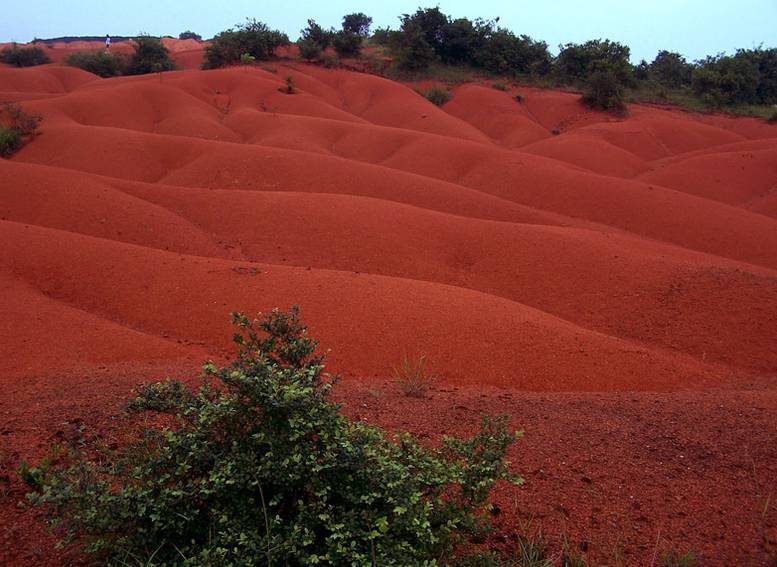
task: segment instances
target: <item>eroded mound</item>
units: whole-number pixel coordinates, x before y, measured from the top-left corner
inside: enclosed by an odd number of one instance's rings
[[[335,352],[337,364],[355,374],[385,376],[404,352],[426,352],[450,381],[553,390],[683,389],[742,383],[754,374],[777,372],[777,358],[770,344],[777,328],[777,221],[774,217],[777,129],[639,106],[624,120],[586,110],[572,94],[525,88],[511,93],[480,85],[461,86],[447,105],[438,109],[408,87],[376,77],[303,65],[180,72],[105,80],[55,64],[24,70],[1,69],[4,93],[45,118],[42,134],[9,161],[0,162],[0,211],[4,250],[0,262],[8,304],[34,302],[42,309],[76,309],[106,323],[104,344],[122,350],[130,335],[113,329],[127,328],[159,343],[147,356],[180,357],[179,345],[198,344],[217,354],[225,348],[227,312],[301,304],[308,320]],[[15,328],[22,328],[23,310],[10,310],[5,356],[18,371],[30,365],[13,344]],[[376,329],[383,341],[371,347],[349,339],[357,328]],[[54,364],[67,367],[92,358],[77,348],[62,351]],[[73,327],[73,339],[88,345],[90,324]],[[289,73],[295,78],[296,94],[280,92]],[[173,52],[183,56],[197,47],[180,45]]]

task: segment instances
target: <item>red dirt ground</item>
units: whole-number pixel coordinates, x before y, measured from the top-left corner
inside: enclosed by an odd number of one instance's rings
[[[14,472],[21,459],[40,460],[74,420],[111,432],[131,386],[168,375],[193,377],[201,360],[229,355],[229,310],[254,312],[296,304],[345,379],[336,390],[348,414],[434,439],[444,432],[471,432],[481,411],[510,413],[526,434],[510,454],[516,471],[528,480],[523,488],[499,487],[494,546],[507,548],[528,524],[541,529],[555,550],[565,536],[571,546],[610,564],[649,565],[656,551],[693,548],[707,565],[773,565],[777,557],[777,198],[777,127],[760,121],[633,105],[626,120],[586,110],[574,94],[515,87],[506,93],[480,84],[460,85],[444,108],[435,107],[407,86],[378,77],[291,62],[200,72],[201,47],[170,41],[170,48],[185,71],[106,80],[56,63],[25,70],[0,66],[0,100],[14,100],[45,117],[40,134],[10,160],[0,160],[0,480],[0,565],[78,565],[79,557],[58,550],[33,512],[18,505],[25,491]],[[391,368],[405,352],[428,354],[442,377],[423,401],[404,397],[390,381]],[[277,90],[291,73],[299,91],[289,96]],[[84,46],[50,48],[54,62]]]

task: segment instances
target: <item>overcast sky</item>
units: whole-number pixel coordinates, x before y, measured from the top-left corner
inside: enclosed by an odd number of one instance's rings
[[[445,13],[454,16],[501,18],[500,24],[516,32],[546,41],[555,53],[559,43],[578,42],[598,38],[608,38],[630,45],[634,63],[643,58],[652,59],[659,49],[678,51],[691,60],[724,51],[731,53],[738,48],[750,48],[762,44],[766,47],[777,47],[777,0],[653,0],[649,1],[601,0],[582,2],[577,0],[481,1],[443,0],[438,4]],[[258,19],[296,39],[307,18],[313,18],[326,27],[339,25],[343,14],[362,11],[373,17],[375,26],[398,26],[398,14],[414,11],[418,6],[435,6],[433,2],[423,3],[402,1],[371,3],[331,0],[326,2],[305,0],[264,2],[241,0],[133,1],[79,0],[26,0],[0,10],[0,41],[29,41],[35,37],[44,38],[68,35],[133,35],[144,32],[154,35],[175,35],[189,28],[207,38],[250,17]]]

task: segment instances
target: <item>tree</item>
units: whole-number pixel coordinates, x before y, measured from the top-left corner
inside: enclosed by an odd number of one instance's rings
[[[307,20],[307,27],[301,30],[301,39],[313,42],[319,46],[320,50],[323,50],[332,45],[334,31],[324,29],[312,19]]]
[[[687,63],[684,57],[678,53],[663,50],[658,53],[656,57],[649,67],[649,76],[662,85],[673,88],[678,88],[689,85],[691,83],[693,67]]]
[[[402,15],[400,19],[402,23],[401,30],[406,33],[410,32],[415,33],[421,32],[426,44],[433,49],[436,55],[440,57],[443,51],[445,35],[445,30],[449,22],[449,17],[440,11],[439,7],[434,8],[418,9],[413,15],[407,14]]]
[[[198,41],[202,41],[202,36],[194,32],[188,30],[179,34],[179,39],[182,40],[186,40],[190,39]]]
[[[389,36],[389,44],[392,50],[396,54],[395,59],[402,69],[413,71],[424,69],[434,62],[438,60],[437,54],[432,46],[428,42],[425,34],[418,21],[404,21],[400,31],[391,32]]]
[[[554,70],[558,78],[565,82],[585,82],[594,72],[608,70],[612,72],[618,82],[623,85],[630,85],[633,81],[633,71],[630,61],[630,48],[622,44],[608,40],[593,40],[582,44],[567,44],[560,47],[560,52],[553,64]]]
[[[355,34],[365,38],[369,36],[369,30],[372,23],[372,18],[362,13],[353,13],[343,17],[342,24],[342,29],[343,31]]]
[[[480,49],[474,54],[474,61],[476,65],[495,73],[504,74],[546,74],[550,67],[551,58],[546,43],[534,41],[531,37],[524,35],[516,36],[509,30],[502,28],[497,28],[488,34]]]

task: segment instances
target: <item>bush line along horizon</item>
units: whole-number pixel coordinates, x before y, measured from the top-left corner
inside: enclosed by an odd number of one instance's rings
[[[558,55],[552,57],[547,43],[499,26],[497,20],[453,18],[436,8],[418,8],[415,13],[401,15],[399,29],[379,28],[370,34],[372,18],[360,12],[343,16],[341,30],[325,29],[313,20],[308,21],[297,42],[301,58],[313,61],[321,58],[324,51],[331,46],[340,58],[357,57],[365,44],[388,50],[397,72],[421,75],[435,65],[464,66],[496,75],[537,80],[549,86],[570,86],[584,89],[583,101],[593,107],[622,113],[627,93],[634,100],[669,101],[698,109],[715,109],[754,113],[775,122],[777,117],[777,48],[738,49],[732,56],[722,53],[689,63],[680,53],[660,50],[652,62],[642,61],[635,65],[630,62],[630,47],[604,38],[560,45]],[[287,35],[256,20],[250,20],[217,34],[206,48],[203,68],[210,69],[244,62],[244,54],[261,61],[272,58],[278,48],[291,43]],[[102,76],[145,73],[174,69],[169,58],[147,53],[158,60],[150,65],[128,65],[125,70],[114,54],[74,54],[67,62]],[[0,51],[0,60],[16,66],[29,66],[50,62],[48,57],[40,47],[21,48],[15,45]],[[201,40],[199,34],[186,30],[178,38]],[[146,35],[144,47],[155,49]]]

